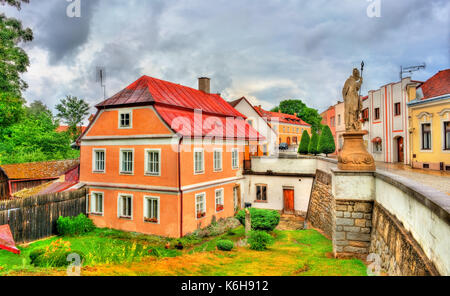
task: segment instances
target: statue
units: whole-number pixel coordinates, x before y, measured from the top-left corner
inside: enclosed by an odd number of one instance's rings
[[[356,131],[361,131],[361,122],[359,121],[359,117],[362,110],[362,105],[359,93],[363,80],[358,69],[354,67],[353,71],[353,75],[348,78],[344,85],[342,92],[345,105],[345,123],[347,132]]]
[[[343,134],[344,142],[343,147],[338,156],[338,167],[340,170],[355,171],[375,171],[376,169],[375,162],[373,156],[368,153],[363,141],[363,137],[368,131],[361,131],[361,123],[359,119],[362,108],[359,92],[361,88],[363,80],[358,69],[355,68],[352,75],[345,82],[342,93],[345,105],[345,117],[346,133]],[[364,66],[362,62],[362,71]]]

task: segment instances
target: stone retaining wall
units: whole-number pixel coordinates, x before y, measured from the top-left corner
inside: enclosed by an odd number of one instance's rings
[[[392,215],[382,206],[375,202],[373,213],[373,229],[370,246],[370,253],[374,253],[380,256],[381,269],[390,275],[401,276],[414,276],[439,275],[439,274],[432,262],[426,256],[422,249],[409,232],[407,232],[400,221]]]

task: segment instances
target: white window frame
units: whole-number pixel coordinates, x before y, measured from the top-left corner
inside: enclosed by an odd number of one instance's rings
[[[224,188],[220,188],[215,190],[215,197],[214,195],[215,202],[215,209],[216,213],[224,211],[224,209],[223,209],[219,211],[217,211],[217,204],[218,206],[217,199],[217,193],[220,192],[221,192],[221,198],[223,208],[224,206]]]
[[[145,223],[158,224],[160,224],[160,197],[152,196],[144,196],[143,200],[144,204],[143,210],[144,208],[144,213],[143,218]],[[147,217],[148,209],[148,200],[157,200],[157,205],[158,209],[157,214],[157,222],[149,222],[145,221],[146,218],[150,218],[151,217]]]
[[[194,198],[195,204],[195,218],[198,220],[202,219],[206,217],[207,208],[206,201],[206,192],[202,192],[202,193],[195,194],[195,200]],[[199,218],[198,216],[197,203],[197,197],[199,196],[203,196],[204,211],[205,215],[204,216]]]
[[[94,148],[92,154],[92,172],[95,173],[105,173],[106,171],[106,149],[102,148]],[[103,152],[104,154],[104,169],[102,170],[96,170],[96,165],[97,161],[96,156],[96,152]]]
[[[450,153],[450,150],[446,150],[445,147],[445,138],[446,134],[445,129],[445,125],[443,125],[447,122],[450,122],[450,119],[444,118],[445,119],[441,119],[441,127],[442,131],[441,136],[441,149],[442,153]]]
[[[422,121],[424,122],[420,122],[420,131],[419,129],[420,137],[420,152],[428,153],[432,153],[433,151],[433,125],[431,121]],[[424,124],[429,124],[430,126],[430,149],[423,149],[423,125],[426,125]]]
[[[104,216],[104,192],[94,191],[93,190],[90,194],[90,200],[89,198],[90,203],[89,212],[91,214],[100,216]],[[101,195],[102,197],[102,212],[93,211],[94,197],[94,195]],[[95,202],[97,198],[98,197],[95,197]]]
[[[194,175],[200,175],[205,173],[205,156],[204,149],[202,148],[194,148],[193,159],[193,167]],[[197,152],[201,152],[202,154],[202,170],[197,172],[196,169],[196,160],[195,156]]]
[[[232,169],[235,170],[239,169],[239,148],[232,148],[232,152],[231,163]],[[236,153],[236,162],[237,166],[234,166],[234,153]]]
[[[134,208],[133,206],[134,198],[133,194],[125,193],[120,193],[118,194],[117,203],[117,215],[119,219],[133,220]],[[121,215],[122,211],[121,204],[122,197],[131,197],[131,216],[123,216]]]
[[[214,148],[213,153],[213,171],[216,172],[222,172],[223,170],[223,149],[221,148]],[[220,168],[216,168],[216,152],[220,152]]]
[[[134,148],[122,148],[120,149],[120,153],[119,162],[120,160],[119,169],[119,174],[122,175],[134,175],[135,163],[135,153]],[[123,169],[123,152],[132,152],[132,171],[130,172],[125,172]]]
[[[145,175],[150,176],[161,176],[161,165],[162,157],[161,159],[162,152],[161,154],[161,149],[157,148],[159,149],[145,149],[144,161],[145,161]],[[149,155],[147,155],[151,152],[156,152],[159,154],[158,173],[155,173],[149,172],[148,160]]]
[[[131,110],[120,110],[118,113],[118,129],[132,129],[133,127],[133,111]],[[129,126],[122,126],[121,123],[121,115],[123,114],[129,114]]]

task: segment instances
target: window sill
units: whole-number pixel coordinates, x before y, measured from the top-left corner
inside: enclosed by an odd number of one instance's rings
[[[266,201],[264,201],[258,200],[254,200],[254,203],[268,203],[267,199]]]
[[[223,172],[223,169],[219,169],[221,170],[213,170],[214,174],[215,173]]]
[[[153,177],[159,177],[162,175],[159,173],[149,173],[147,172],[143,175]]]
[[[144,223],[153,224],[157,225],[158,223],[159,225],[159,221],[154,222],[152,221],[146,221],[144,218]]]
[[[205,218],[206,218],[206,213],[204,216],[200,217],[197,216],[196,218],[197,220],[201,220]]]
[[[100,216],[98,217],[103,216],[103,213],[89,213],[89,215],[96,216]]]
[[[202,175],[206,173],[203,171],[201,172],[194,172],[194,175]]]
[[[126,217],[120,216],[119,219],[128,220],[130,220],[131,222],[132,218],[133,217]]]
[[[103,171],[92,171],[92,173],[97,174],[104,174],[107,172]]]
[[[134,174],[134,172],[129,173],[131,172],[121,172],[118,174],[122,175],[133,176]]]

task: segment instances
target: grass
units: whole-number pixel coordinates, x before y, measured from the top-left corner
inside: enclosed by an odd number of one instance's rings
[[[330,258],[329,254],[332,250],[331,242],[315,230],[287,231],[274,231],[275,243],[265,251],[254,251],[244,247],[236,247],[230,252],[217,251],[216,246],[217,240],[228,239],[236,242],[244,237],[244,231],[243,226],[222,235],[204,239],[200,239],[194,236],[180,239],[185,247],[181,252],[172,248],[168,250],[164,247],[168,242],[173,246],[179,241],[155,236],[150,236],[105,229],[97,229],[93,232],[79,237],[64,237],[63,240],[70,242],[72,250],[78,250],[86,254],[86,261],[83,265],[82,275],[126,275],[151,275],[160,276],[165,275],[182,276],[263,276],[267,275],[280,276],[339,275],[366,275],[366,267],[361,260],[353,259],[346,260]],[[58,238],[52,238],[34,243],[25,248],[21,248],[22,254],[18,256],[0,250],[0,274],[19,275],[65,275],[65,268],[36,268],[30,265],[28,255],[33,249],[45,247]]]

